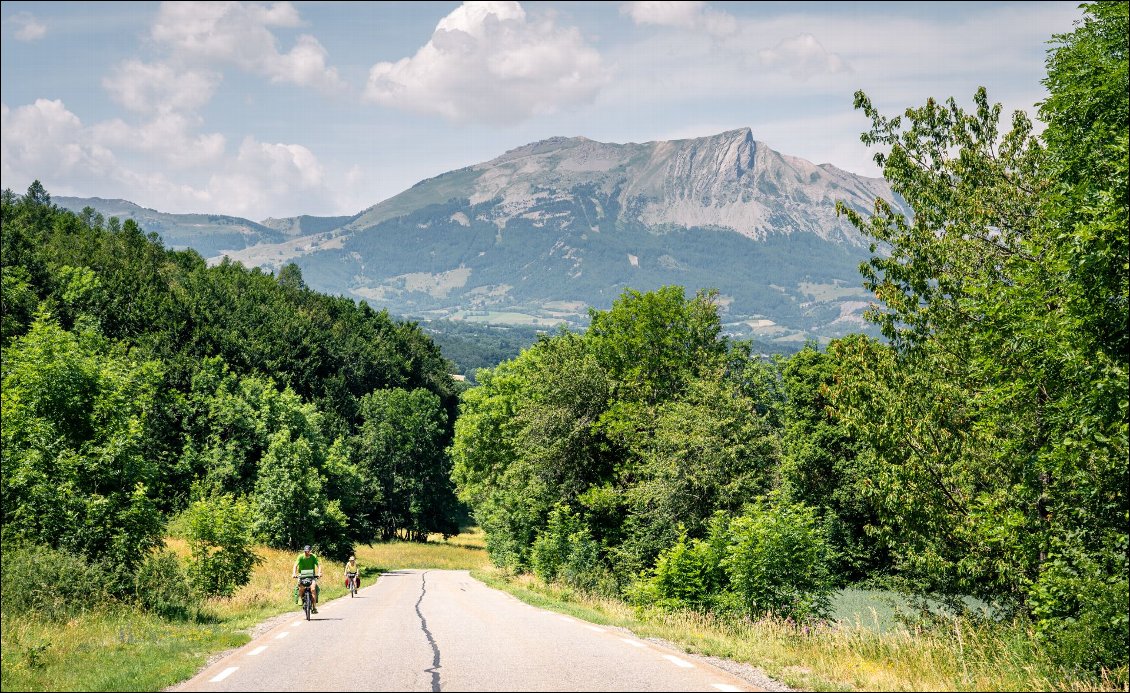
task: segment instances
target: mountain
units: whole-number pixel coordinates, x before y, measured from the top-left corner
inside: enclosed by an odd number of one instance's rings
[[[559,137],[521,146],[489,161],[430,178],[351,217],[268,219],[236,239],[208,242],[216,262],[224,254],[247,265],[274,269],[296,261],[311,288],[363,298],[379,309],[421,320],[443,319],[549,327],[564,322],[579,328],[587,323],[587,307],[605,309],[627,288],[646,291],[671,283],[693,290],[716,287],[727,332],[766,342],[794,343],[811,338],[825,339],[866,328],[861,315],[871,298],[862,288],[858,267],[869,255],[869,243],[834,211],[836,200],[866,212],[878,196],[907,211],[882,179],[861,177],[827,164],[819,165],[777,152],[755,139],[748,128],[697,139],[619,144]]]
[[[259,245],[282,243],[294,237],[317,233],[344,225],[354,218],[349,216],[337,217],[320,217],[306,216],[278,219],[271,218],[258,222],[234,216],[206,214],[177,214],[161,212],[122,199],[85,198],[58,196],[51,198],[57,206],[79,213],[88,206],[107,219],[115,217],[122,221],[132,219],[146,232],[157,232],[166,246],[178,249],[192,247],[206,257],[220,256]]]

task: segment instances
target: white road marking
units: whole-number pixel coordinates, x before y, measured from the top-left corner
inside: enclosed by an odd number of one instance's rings
[[[239,668],[237,667],[229,667],[216,676],[211,679],[210,678],[210,682],[219,682],[225,679],[233,673]]]
[[[302,620],[298,620],[292,624],[292,627],[296,627],[302,625],[303,623],[303,621]]]
[[[605,632],[604,629],[591,625],[587,625],[586,627],[591,630],[595,632],[601,633]]]
[[[694,668],[693,664],[673,655],[664,655],[664,658],[672,662],[677,666],[684,668]]]
[[[712,687],[720,691],[729,692],[738,692],[742,690],[742,689],[736,686],[730,684],[714,683],[713,682]]]
[[[248,656],[256,656],[260,654],[268,648],[264,645],[260,646],[248,653]]]
[[[558,616],[558,618],[564,621],[570,622],[574,622],[576,620],[570,617],[561,615],[562,616]]]
[[[640,648],[645,647],[643,643],[633,640],[625,638],[620,638],[625,642],[630,645]]]
[[[281,639],[287,637],[289,634],[289,632],[285,631],[276,635],[276,639]]]

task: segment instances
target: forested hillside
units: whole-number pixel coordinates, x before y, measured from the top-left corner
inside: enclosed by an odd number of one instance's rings
[[[1128,156],[1127,7],[1123,2],[1087,5],[1087,20],[1049,52],[1041,137],[1021,111],[1003,126],[1001,109],[980,89],[969,108],[932,100],[897,117],[883,116],[861,92],[855,103],[873,123],[865,136],[892,187],[915,211],[911,219],[878,199],[871,214],[840,207],[860,230],[892,251],[863,264],[864,287],[879,299],[869,313],[887,341],[854,335],[774,361],[755,358],[747,345],[722,338],[717,297],[707,292],[688,299],[681,287],[625,292],[609,311],[594,311],[586,333],[547,336],[520,356],[478,376],[481,385],[464,393],[453,450],[456,485],[484,528],[494,562],[589,591],[627,598],[642,607],[702,611],[749,620],[775,616],[803,622],[825,617],[833,588],[865,580],[936,600],[958,612],[971,596],[991,606],[995,621],[1013,624],[1011,633],[1070,671],[1104,672],[1125,687],[1127,666],[1128,538]]]
[[[287,266],[276,275],[230,263],[209,268],[196,251],[171,251],[133,222],[61,210],[37,181],[22,197],[6,189],[2,197],[3,321],[3,539],[6,560],[16,547],[47,547],[111,568],[123,593],[131,589],[133,574],[162,540],[167,518],[188,509],[198,520],[199,560],[227,545],[244,547],[253,540],[284,549],[311,543],[328,556],[346,556],[355,543],[396,536],[420,539],[430,532],[456,533],[459,508],[450,483],[447,454],[458,395],[439,350],[415,324],[397,322],[353,300],[314,293],[305,286],[297,267]]]

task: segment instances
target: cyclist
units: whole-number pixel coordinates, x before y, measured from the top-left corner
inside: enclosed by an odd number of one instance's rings
[[[305,545],[302,553],[296,559],[292,572],[292,578],[296,579],[300,576],[311,576],[315,578],[311,585],[313,592],[313,599],[314,605],[312,612],[317,614],[318,593],[319,593],[317,580],[321,578],[321,568],[317,556],[312,553],[310,545]],[[305,588],[299,585],[298,590],[298,598],[301,601]]]
[[[360,588],[359,575],[359,569],[356,563],[355,557],[351,555],[344,568],[345,582],[347,589],[349,588],[349,582],[350,578],[354,578],[357,588]]]

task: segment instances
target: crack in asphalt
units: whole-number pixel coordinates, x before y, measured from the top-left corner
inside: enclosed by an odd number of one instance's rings
[[[422,601],[426,593],[426,570],[421,576],[421,593],[415,607],[416,612],[420,620],[422,629],[432,650],[433,654],[432,666],[424,671],[431,673],[431,687],[432,693],[437,693],[441,690],[439,669],[441,665],[440,662],[440,651],[434,638],[427,626],[426,619],[422,613],[420,607]]]

